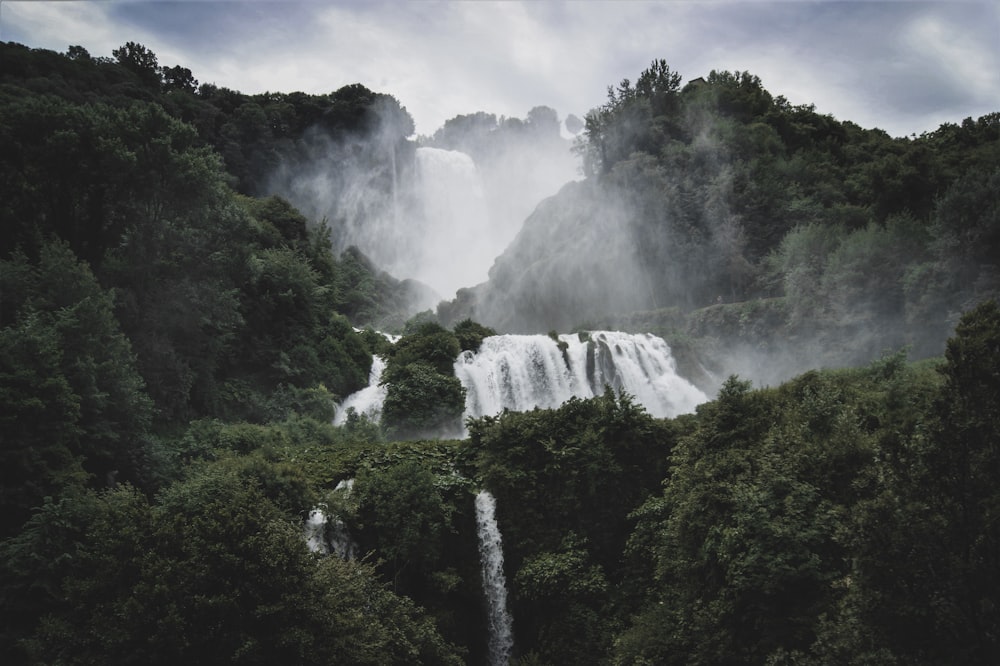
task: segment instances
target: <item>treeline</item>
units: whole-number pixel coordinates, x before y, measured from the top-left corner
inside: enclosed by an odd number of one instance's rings
[[[946,124],[920,136],[896,138],[770,95],[756,76],[746,72],[717,72],[687,83],[663,61],[656,61],[636,79],[609,88],[607,102],[587,115],[585,132],[576,145],[588,177],[546,202],[526,221],[523,232],[493,267],[489,284],[462,292],[440,314],[451,322],[469,316],[501,330],[540,331],[592,326],[612,315],[676,308],[683,315],[695,312],[684,333],[695,336],[714,335],[760,347],[782,339],[816,342],[810,353],[831,349],[830,364],[862,362],[885,348],[910,344],[920,356],[939,354],[961,311],[1000,293],[998,262],[1000,255],[1000,114]],[[755,337],[749,329],[762,317],[771,336]]]
[[[546,414],[512,414],[476,424],[469,442],[484,463],[483,475],[497,491],[514,584],[515,625],[525,662],[628,664],[987,664],[1000,657],[997,572],[1000,537],[996,521],[1000,379],[1000,307],[990,301],[964,315],[942,363],[909,365],[897,353],[860,369],[808,373],[775,389],[752,390],[748,383],[731,377],[715,400],[690,415],[659,424],[611,396]]]
[[[413,120],[393,96],[376,93],[357,83],[328,94],[312,95],[299,92],[249,95],[210,83],[199,83],[190,69],[182,66],[160,66],[157,55],[139,43],[129,42],[113,52],[112,57],[92,56],[81,46],[71,46],[62,54],[42,49],[32,49],[16,43],[0,44],[3,56],[0,68],[2,83],[40,95],[51,95],[75,103],[101,102],[124,107],[136,102],[153,102],[194,129],[201,144],[212,147],[222,159],[229,174],[235,178],[235,190],[256,197],[274,191],[273,179],[284,163],[305,160],[316,148],[316,139],[350,142],[355,149],[375,134],[390,143],[402,142],[414,132]],[[365,146],[365,159],[372,168],[379,158],[376,146]]]
[[[308,220],[283,199],[250,197],[271,164],[238,161],[263,149],[233,131],[263,101],[209,86],[194,87],[189,72],[159,67],[153,54],[130,42],[110,58],[92,58],[78,46],[61,55],[8,43],[0,46],[0,223],[4,240],[0,255],[0,532],[3,553],[0,652],[9,663],[89,663],[275,661],[277,654],[295,654],[302,663],[326,663],[341,656],[359,663],[449,662],[454,653],[420,611],[388,590],[370,566],[314,560],[303,547],[298,525],[315,498],[305,476],[276,458],[285,440],[258,424],[294,420],[305,432],[332,419],[334,401],[366,384],[374,348],[351,325],[395,315],[402,288],[355,250],[333,257],[328,227]],[[272,102],[286,111],[285,125],[262,121],[271,142],[300,140],[316,123],[350,132],[377,117],[386,101],[357,85],[327,96],[292,95]]]
[[[341,429],[301,414],[270,424],[192,421],[183,439],[189,461],[183,478],[151,499],[126,484],[102,491],[81,491],[46,501],[17,535],[0,543],[5,650],[23,663],[232,663],[283,661],[302,663],[481,663],[488,630],[478,580],[473,494],[485,486],[498,498],[518,664],[993,663],[1000,656],[997,582],[1000,403],[1000,306],[988,301],[963,317],[943,360],[909,365],[899,353],[859,369],[814,371],[776,388],[755,390],[735,377],[693,415],[656,421],[626,395],[571,401],[560,408],[470,420],[468,440],[382,443],[359,423]],[[303,509],[319,505],[346,526],[362,561],[308,555],[301,532]],[[424,324],[410,344],[424,348],[405,365],[422,364],[449,335]]]
[[[469,439],[453,444],[394,446],[363,464],[347,501],[331,502],[363,545],[383,554],[385,572],[446,625],[454,626],[456,608],[468,608],[468,551],[472,492],[480,483],[496,495],[514,625],[516,661],[521,664],[988,664],[999,658],[1000,533],[995,516],[1000,475],[1000,306],[991,300],[964,315],[942,359],[908,364],[903,353],[890,354],[860,369],[812,371],[774,388],[753,390],[749,382],[730,377],[716,400],[673,420],[654,420],[625,395],[570,401],[558,409],[504,414],[469,421]]]

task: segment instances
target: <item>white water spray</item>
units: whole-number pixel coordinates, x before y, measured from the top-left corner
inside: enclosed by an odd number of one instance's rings
[[[602,395],[606,386],[630,394],[654,417],[671,417],[690,412],[708,398],[701,390],[677,374],[676,366],[667,343],[658,336],[601,331],[582,337],[575,334],[558,336],[558,341],[544,335],[504,335],[485,338],[478,352],[463,352],[454,365],[455,374],[467,390],[465,417],[499,414],[502,410],[526,411],[536,408],[556,408],[571,398],[589,398]]]
[[[308,548],[315,553],[328,554],[329,550],[326,542],[325,533],[327,519],[323,509],[317,508],[311,511],[305,524],[304,531],[304,536],[306,539]]]
[[[329,512],[325,504],[312,510],[309,515],[304,526],[303,535],[311,552],[327,555],[332,553],[345,560],[355,559],[357,547],[350,534],[345,523],[335,514]],[[340,481],[334,490],[346,497],[352,490],[354,483],[354,478]]]
[[[478,493],[475,499],[476,516],[483,587],[488,606],[489,637],[488,648],[490,666],[506,666],[509,661],[513,646],[512,619],[507,610],[507,596],[506,581],[503,569],[503,554],[501,537],[495,517],[496,500],[488,491],[484,490]]]
[[[336,409],[333,425],[341,426],[346,423],[349,409],[353,408],[359,416],[363,415],[369,417],[372,421],[377,423],[380,419],[382,408],[387,392],[387,388],[380,385],[381,377],[386,365],[385,360],[374,354],[370,371],[368,386],[348,396]]]
[[[505,409],[516,411],[557,408],[572,397],[585,399],[603,395],[606,386],[630,395],[655,418],[673,417],[690,412],[708,399],[704,392],[679,375],[669,347],[663,339],[649,334],[633,334],[610,331],[595,331],[582,337],[576,334],[562,335],[555,339],[545,335],[499,335],[485,338],[478,352],[463,351],[454,364],[454,373],[467,391],[464,418],[496,415]],[[368,387],[349,396],[338,408],[334,425],[344,425],[349,407],[378,421],[387,389],[378,385],[384,365],[381,358],[375,356]]]

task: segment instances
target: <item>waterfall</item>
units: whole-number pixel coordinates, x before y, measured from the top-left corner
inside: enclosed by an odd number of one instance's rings
[[[444,297],[451,299],[459,288],[471,286],[487,280],[488,269],[504,247],[492,241],[491,227],[482,180],[473,159],[463,152],[424,147],[416,149],[417,175],[417,195],[422,208],[422,224],[413,234],[411,249],[414,264],[409,271],[395,272],[389,266],[384,267],[398,277],[411,277],[427,284]]]
[[[326,504],[311,510],[304,527],[303,535],[311,552],[327,555],[333,553],[345,560],[354,559],[357,548],[345,524],[340,517],[328,511]],[[339,493],[344,497],[348,496],[353,488],[354,478],[340,481],[333,491]]]
[[[477,527],[483,586],[488,606],[489,636],[488,648],[490,666],[504,666],[508,664],[513,646],[512,619],[506,607],[507,594],[506,583],[503,567],[503,556],[501,536],[495,517],[496,500],[488,491],[484,490],[478,493],[475,500]]]
[[[455,363],[455,373],[467,391],[466,418],[497,414],[505,410],[526,411],[536,408],[556,408],[572,397],[589,398],[604,394],[605,386],[629,393],[654,417],[670,417],[689,412],[708,398],[703,392],[677,374],[676,366],[667,343],[656,335],[601,331],[583,335],[560,335],[557,341],[546,335],[504,335],[485,338],[478,352],[464,351]]]
[[[354,559],[357,547],[350,535],[346,525],[339,517],[333,514],[328,514],[324,508],[320,507],[311,511],[305,525],[303,535],[311,552],[327,555],[334,554],[343,559],[347,560]]]
[[[325,534],[327,518],[323,510],[317,507],[311,511],[307,519],[304,529],[304,536],[310,551],[317,553],[328,554],[329,550],[326,541]]]
[[[382,406],[387,393],[386,387],[378,385],[387,362],[379,356],[374,354],[370,372],[368,386],[348,396],[337,408],[335,414],[334,425],[342,426],[346,422],[349,408],[353,408],[358,414],[367,416],[373,421],[377,423],[381,415]]]
[[[463,351],[454,363],[454,373],[467,391],[465,417],[495,415],[506,409],[513,411],[528,411],[535,408],[557,408],[572,397],[592,398],[603,394],[606,386],[628,393],[654,417],[663,418],[693,412],[695,407],[708,399],[704,392],[679,375],[669,347],[663,339],[650,334],[634,334],[611,331],[595,331],[588,334],[561,335],[556,339],[546,335],[501,335],[484,338],[479,351]],[[385,362],[376,356],[373,366],[369,386],[348,397],[338,410],[334,424],[341,425],[346,421],[346,408],[351,407],[377,420],[387,390],[378,385]]]

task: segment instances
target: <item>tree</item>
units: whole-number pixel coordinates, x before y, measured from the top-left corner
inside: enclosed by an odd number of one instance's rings
[[[3,625],[21,633],[19,644],[29,661],[72,664],[273,663],[290,660],[303,664],[324,664],[336,661],[361,664],[461,664],[454,648],[442,640],[430,621],[408,601],[388,592],[368,565],[331,558],[318,560],[306,547],[294,516],[303,509],[305,483],[300,472],[256,458],[232,458],[197,467],[186,480],[169,487],[154,506],[128,485],[100,494],[89,493],[45,510],[17,539],[1,544],[4,587],[19,594],[0,599],[4,619],[16,617],[11,602],[35,588],[35,596],[16,623]]]
[[[622,579],[621,557],[631,524],[624,518],[660,486],[673,438],[671,427],[657,423],[628,396],[617,396],[609,390],[601,397],[586,400],[572,399],[557,409],[503,414],[468,421],[470,448],[483,485],[495,495],[507,571],[513,571],[511,597],[520,648],[553,660],[577,638],[571,653],[578,656],[590,649],[592,661],[610,646],[610,633],[599,619],[609,616],[613,593],[610,582]]]
[[[186,92],[193,93],[198,89],[198,81],[194,78],[190,69],[178,65],[171,67],[166,67],[162,68],[162,73],[164,88],[168,90],[178,90]]]
[[[530,109],[527,115],[527,126],[540,137],[559,137],[559,122],[557,113],[554,109],[544,106],[540,106]]]
[[[568,114],[564,122],[567,130],[570,134],[577,135],[584,129],[584,123],[579,117],[573,114]]]
[[[469,319],[465,319],[454,326],[453,331],[457,339],[462,350],[478,351],[484,338],[496,335],[496,331],[491,328],[483,326]]]
[[[937,409],[941,423],[935,433],[936,445],[929,455],[928,466],[934,477],[927,480],[932,504],[945,515],[948,538],[942,563],[949,573],[944,589],[934,590],[936,579],[928,578],[932,598],[941,595],[947,600],[946,614],[939,618],[940,625],[953,637],[955,654],[967,654],[968,661],[986,663],[1000,659],[1000,524],[997,518],[1000,510],[1000,308],[996,301],[985,301],[963,316],[947,346],[942,372],[945,382]]]
[[[130,41],[117,49],[113,50],[112,54],[120,65],[133,72],[144,85],[158,89],[161,82],[161,75],[156,55],[144,46],[135,42]]]
[[[66,56],[72,60],[77,60],[89,62],[92,58],[88,50],[81,46],[77,45],[72,45],[67,48]]]
[[[379,470],[363,470],[358,477],[352,494],[357,495],[358,509],[359,537],[373,548],[380,558],[384,558],[388,579],[393,581],[398,591],[412,591],[416,580],[433,572],[443,555],[442,546],[446,533],[451,530],[451,509],[445,503],[432,472],[419,462],[410,460]]]
[[[80,472],[86,469],[91,484],[100,487],[122,479],[150,485],[156,475],[149,434],[152,407],[136,368],[134,355],[114,316],[112,296],[101,288],[92,272],[62,243],[44,244],[37,264],[20,254],[0,263],[0,292],[3,306],[0,321],[3,342],[2,437],[5,462],[2,466],[5,492],[19,499],[6,498],[4,515],[24,520],[26,509],[40,505],[43,495],[57,494],[80,481]]]
[[[31,509],[41,505],[44,497],[54,495],[72,486],[82,486],[86,480],[78,450],[80,402],[61,369],[62,359],[58,336],[51,326],[43,324],[37,315],[29,314],[18,324],[3,327],[0,331],[0,471],[0,537],[14,534],[29,517]]]
[[[414,438],[455,436],[460,432],[461,417],[465,407],[465,389],[455,376],[442,374],[426,362],[416,361],[395,369],[390,379],[386,378],[387,393],[383,406],[382,421],[390,438]]]

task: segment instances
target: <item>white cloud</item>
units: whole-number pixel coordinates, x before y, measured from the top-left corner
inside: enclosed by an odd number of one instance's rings
[[[70,45],[86,42],[89,48],[102,48],[109,45],[113,48],[122,45],[114,42],[114,30],[105,19],[105,5],[83,2],[4,2],[0,7],[0,37],[5,41],[24,41],[30,46],[63,51]],[[66,41],[70,35],[79,35],[79,41]]]
[[[540,2],[407,2],[385,3],[307,2],[5,2],[0,6],[0,30],[3,38],[61,51],[71,44],[82,44],[95,55],[106,55],[126,41],[140,41],[156,53],[161,63],[187,65],[199,80],[247,92],[280,91],[328,92],[355,81],[397,97],[415,118],[419,133],[431,133],[451,116],[480,110],[522,118],[531,107],[543,104],[577,116],[604,102],[606,86],[634,78],[654,59],[663,58],[688,81],[713,69],[750,70],[774,95],[783,94],[795,103],[815,103],[818,111],[901,135],[933,129],[937,123],[1000,109],[1000,9],[988,2]]]

